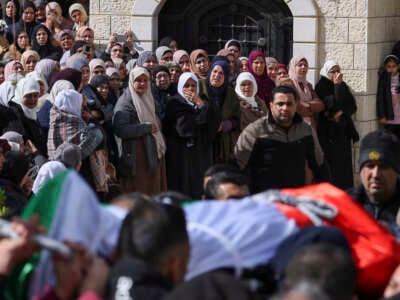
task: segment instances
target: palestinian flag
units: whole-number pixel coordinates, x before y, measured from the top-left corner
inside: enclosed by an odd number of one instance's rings
[[[40,224],[46,228],[48,237],[60,241],[66,240],[79,243],[92,253],[106,257],[110,255],[116,246],[121,224],[120,220],[102,207],[96,195],[90,187],[78,173],[72,170],[66,170],[47,182],[31,200],[21,216],[24,218],[28,218],[36,214],[40,216]],[[12,294],[14,299],[24,299],[22,284],[26,286],[27,276],[31,276],[29,292],[30,298],[41,293],[46,285],[54,285],[55,277],[52,271],[51,253],[47,250],[42,250],[38,256],[33,258],[21,268],[16,278],[17,285]]]

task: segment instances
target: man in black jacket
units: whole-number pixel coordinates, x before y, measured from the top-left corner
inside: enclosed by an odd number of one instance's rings
[[[396,136],[390,133],[383,131],[375,131],[370,133],[361,141],[359,162],[361,185],[348,190],[347,192],[358,202],[377,220],[385,223],[390,226],[395,226],[396,216],[400,206],[400,184],[399,180],[400,166],[400,142]]]
[[[259,192],[271,188],[298,187],[310,183],[306,176],[308,166],[313,173],[315,181],[325,180],[329,179],[329,172],[324,173],[324,157],[316,135],[311,126],[304,122],[301,116],[296,113],[297,103],[297,94],[292,88],[285,86],[277,86],[272,93],[272,100],[270,104],[270,113],[265,117],[259,119],[247,126],[240,135],[235,148],[235,153],[239,167],[249,175],[249,186],[252,193]]]
[[[121,228],[118,246],[119,259],[111,270],[108,287],[108,299],[137,299],[160,300],[178,283],[184,278],[189,257],[189,248],[188,235],[186,229],[186,222],[183,210],[177,206],[151,202],[143,197],[135,202],[133,210],[125,218]]]

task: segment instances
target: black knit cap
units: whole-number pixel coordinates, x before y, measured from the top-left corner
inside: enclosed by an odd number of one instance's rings
[[[386,131],[375,131],[368,134],[362,139],[360,147],[359,167],[361,171],[361,169],[366,162],[373,161],[383,161],[391,165],[396,172],[400,174],[400,142],[398,138],[393,134]]]
[[[167,67],[163,65],[160,65],[156,67],[153,72],[154,77],[155,77],[157,73],[161,72],[165,72],[170,75],[170,71],[169,71],[168,67]]]

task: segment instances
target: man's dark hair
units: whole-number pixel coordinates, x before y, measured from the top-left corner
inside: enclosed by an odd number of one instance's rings
[[[226,172],[224,171],[231,172],[240,172],[239,168],[237,166],[230,164],[215,164],[213,165],[207,169],[204,175],[204,177],[211,177],[215,174],[221,172]]]
[[[131,256],[145,261],[154,266],[158,266],[163,257],[163,254],[171,247],[179,245],[183,243],[188,243],[188,234],[186,228],[186,222],[184,213],[182,208],[176,206],[157,203],[142,199],[138,199],[135,204],[134,208],[129,213],[123,221],[119,237],[118,250],[120,256]]]
[[[188,196],[182,193],[174,191],[167,191],[158,194],[152,197],[152,200],[157,203],[173,205],[178,206],[180,207],[183,203],[191,201],[192,199]]]
[[[356,282],[356,269],[350,253],[342,248],[330,244],[322,243],[302,247],[289,263],[286,269],[286,284],[291,287],[301,282],[306,281],[316,285],[322,289],[331,300],[351,300],[355,292]]]
[[[288,94],[292,94],[297,102],[298,97],[297,96],[297,92],[292,88],[288,86],[282,85],[280,85],[276,87],[272,90],[272,102],[276,94],[279,93]]]
[[[234,184],[238,186],[243,186],[247,185],[247,178],[239,171],[222,171],[216,173],[212,175],[210,180],[206,184],[204,192],[206,199],[219,199],[220,195],[220,185],[228,183]]]
[[[70,50],[70,52],[71,56],[76,53],[79,48],[83,47],[87,44],[86,42],[82,40],[77,40],[79,41],[75,41]]]

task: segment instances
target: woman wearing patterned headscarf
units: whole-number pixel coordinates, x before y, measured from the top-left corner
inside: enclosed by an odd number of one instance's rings
[[[336,61],[328,60],[321,69],[320,73],[321,77],[316,86],[316,92],[325,105],[325,109],[320,113],[317,131],[321,147],[330,166],[332,177],[332,183],[342,189],[353,187],[352,143],[358,141],[359,137],[351,117],[357,110],[356,102],[349,88],[343,79],[339,64]]]
[[[113,128],[115,133],[121,140],[122,151],[120,154],[119,170],[121,175],[121,182],[126,193],[136,191],[145,193],[150,195],[159,193],[166,190],[166,183],[165,162],[164,158],[166,147],[163,136],[161,132],[161,125],[155,110],[155,102],[151,94],[150,87],[151,80],[149,71],[142,67],[136,67],[130,72],[129,79],[129,86],[118,100],[114,110],[113,123]]]
[[[297,111],[303,118],[307,123],[311,125],[316,129],[317,127],[317,121],[316,117],[319,113],[325,109],[324,103],[319,99],[318,94],[314,90],[311,83],[307,81],[308,63],[307,59],[304,57],[293,57],[290,62],[289,67],[289,77],[293,82],[297,92],[300,99],[299,103],[297,107]]]
[[[217,135],[214,142],[214,162],[229,162],[233,157],[233,147],[239,134],[240,120],[240,109],[239,102],[233,89],[229,85],[229,65],[227,60],[216,60],[210,67],[207,79],[200,81],[200,94],[203,95],[211,101],[216,104],[219,110],[219,117],[220,123]]]
[[[206,79],[210,66],[210,61],[208,55],[206,51],[202,49],[196,49],[191,52],[190,57],[190,66],[191,72],[195,73],[198,78],[201,79]]]
[[[150,75],[152,75],[154,70],[158,65],[158,61],[156,56],[154,52],[150,51],[143,51],[139,56],[136,62],[136,66],[146,68],[150,73]]]
[[[176,63],[178,63],[183,73],[186,72],[190,72],[190,61],[189,54],[184,50],[177,50],[173,55],[173,61]]]

